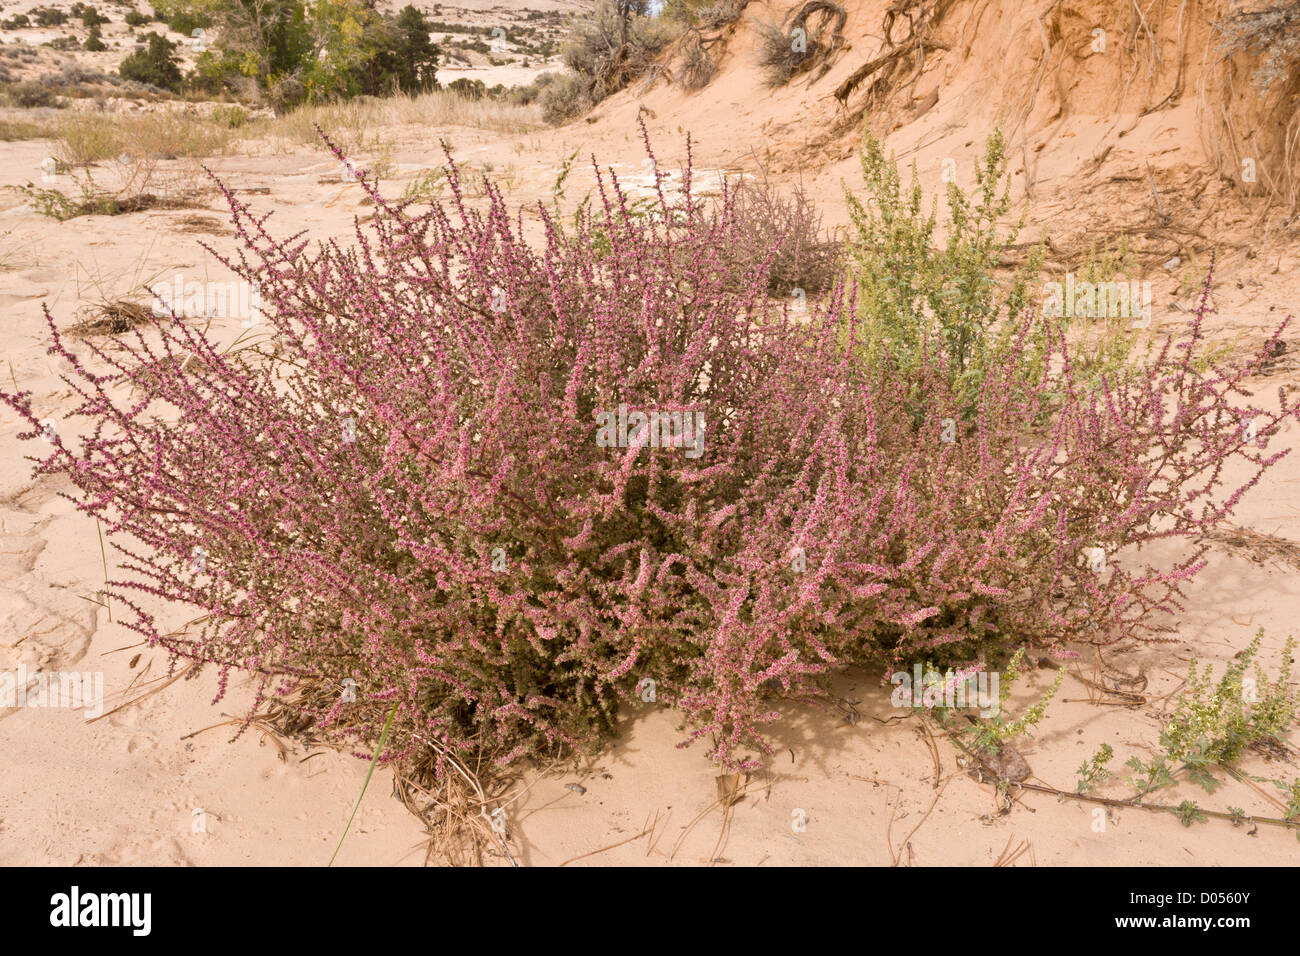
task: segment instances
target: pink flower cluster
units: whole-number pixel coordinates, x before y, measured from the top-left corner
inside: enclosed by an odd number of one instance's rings
[[[1187,546],[1163,563],[1145,561],[1142,547],[1163,538],[1191,538],[1224,517],[1273,460],[1242,432],[1246,416],[1262,442],[1297,408],[1283,399],[1278,413],[1233,404],[1252,369],[1198,371],[1193,361],[1207,305],[1170,340],[1142,378],[1086,394],[1074,384],[1063,342],[1043,383],[1025,385],[1019,344],[988,370],[975,417],[965,420],[940,356],[912,380],[858,361],[851,287],[840,284],[798,316],[767,298],[771,260],[737,262],[733,195],[708,206],[691,191],[689,160],[680,199],[659,194],[660,216],[633,215],[618,179],[597,169],[599,204],[568,228],[539,208],[546,239],[534,248],[495,187],[473,204],[452,176],[452,199],[425,212],[387,201],[367,183],[377,214],[350,245],[279,236],[227,190],[242,248],[227,264],[260,289],[275,348],[225,353],[191,322],[170,318],[82,361],[49,326],[81,401],[36,471],[66,476],[125,557],[113,597],[135,610],[131,626],[178,658],[258,677],[260,695],[296,708],[317,734],[359,747],[373,743],[393,702],[399,703],[387,758],[408,758],[431,740],[507,760],[595,744],[611,729],[620,703],[642,708],[646,679],[727,768],[749,767],[768,748],[761,727],[779,716],[770,689],[815,696],[823,675],[850,662],[904,669],[913,660],[995,663],[1013,645],[1157,638],[1175,623],[1182,588],[1201,565],[1201,551]],[[706,434],[698,458],[670,448],[606,447],[596,441],[599,412],[620,407],[701,410]],[[199,607],[208,617],[198,632],[167,633],[138,594]],[[4,397],[41,436],[41,417],[27,392]],[[1235,457],[1254,466],[1247,482],[1224,487],[1224,465]],[[1104,570],[1080,555],[1101,547]]]

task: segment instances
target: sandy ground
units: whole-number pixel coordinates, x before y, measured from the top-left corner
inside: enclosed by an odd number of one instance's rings
[[[216,707],[212,678],[165,684],[166,662],[91,601],[105,577],[94,522],[76,513],[52,480],[32,481],[15,415],[0,410],[0,669],[103,671],[106,701],[102,718],[56,709],[0,710],[0,864],[322,864],[329,859],[364,779],[366,762],[344,754],[283,746],[253,730],[231,745],[228,719],[242,714],[249,695],[243,686]],[[724,810],[703,747],[679,748],[678,715],[649,703],[625,714],[617,742],[595,758],[524,778],[531,787],[508,813],[511,852],[524,865],[677,864],[988,864],[1019,850],[1016,865],[1292,864],[1300,859],[1300,842],[1287,830],[1236,828],[1221,820],[1186,828],[1171,814],[1125,809],[1101,821],[1092,806],[1025,791],[1006,806],[991,785],[968,776],[948,742],[939,740],[936,759],[917,720],[898,720],[877,674],[853,671],[839,677],[836,690],[851,712],[788,704],[769,767],[742,783],[744,798]],[[664,166],[681,160],[683,132],[694,132],[699,181],[766,162],[788,181],[799,173],[833,226],[844,223],[840,184],[857,182],[854,153],[837,141],[812,148],[826,91],[848,63],[810,90],[767,91],[736,48],[732,66],[701,94],[662,88],[620,95],[599,108],[594,122],[519,135],[413,126],[380,131],[393,142],[394,174],[382,187],[395,193],[439,158],[438,139],[449,138],[460,161],[492,169],[518,203],[548,200],[561,160],[576,150],[635,178],[645,169],[634,120],[645,116]],[[55,416],[72,398],[44,350],[43,301],[65,325],[87,301],[127,293],[147,275],[225,278],[198,239],[229,249],[232,237],[219,207],[53,222],[6,189],[0,196],[0,342],[15,381]],[[1090,705],[1084,686],[1068,678],[1033,740],[1019,744],[1038,781],[1073,790],[1076,768],[1106,742],[1116,749],[1112,769],[1155,752],[1166,695],[1178,690],[1191,657],[1225,663],[1265,627],[1264,661],[1273,664],[1300,611],[1297,571],[1215,548],[1173,643],[1107,654],[1110,665],[1149,677],[1145,704],[1134,708]],[[1144,117],[1085,116],[1013,165],[1017,194],[1058,237],[1085,234],[1098,220],[1080,185],[1080,169],[1108,143],[1106,164],[1125,169],[1158,142],[1162,177],[1204,164],[1200,147],[1180,107]],[[217,158],[210,163],[235,190],[248,190],[282,234],[308,228],[319,238],[348,236],[355,216],[368,215],[359,186],[334,181],[335,163],[306,147]],[[1262,245],[1230,206],[1216,207],[1221,258],[1214,325],[1226,342],[1257,344],[1297,298],[1296,247],[1276,238]],[[928,194],[942,187],[935,172],[951,156],[967,171],[987,128],[991,78],[972,70],[945,75],[939,105],[895,129],[888,144],[920,168]],[[423,859],[423,827],[390,794],[391,773],[377,771],[339,859],[353,865],[419,864]],[[1235,520],[1257,530],[1300,541],[1300,457],[1292,455],[1247,496]],[[1232,781],[1210,798],[1188,784],[1158,794],[1164,804],[1193,798],[1204,806],[1280,817],[1276,789]],[[0,143],[0,187],[37,177],[48,143]],[[1154,273],[1157,319],[1175,320],[1191,303],[1177,267]],[[1295,349],[1259,384],[1258,400],[1298,384]],[[1243,768],[1257,776],[1296,778],[1296,763],[1250,757]],[[1036,669],[1014,699],[1026,700],[1049,686],[1053,672]],[[590,186],[590,172],[579,170],[567,190],[573,202]],[[214,326],[220,338],[239,334],[234,320]],[[1300,435],[1293,424],[1277,441],[1294,448]],[[1099,793],[1123,798],[1126,787],[1112,780]]]

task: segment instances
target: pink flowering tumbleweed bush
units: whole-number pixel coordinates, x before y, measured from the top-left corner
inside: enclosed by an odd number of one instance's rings
[[[780,692],[815,696],[829,670],[850,663],[899,666],[920,658],[993,663],[1009,646],[1158,637],[1200,557],[1194,550],[1169,568],[1138,563],[1136,550],[1158,537],[1192,535],[1229,512],[1242,488],[1222,486],[1224,464],[1243,457],[1261,471],[1276,458],[1257,448],[1295,408],[1269,413],[1232,404],[1251,368],[1198,374],[1191,359],[1204,316],[1169,341],[1143,381],[1085,394],[1074,386],[1062,344],[1042,385],[1022,386],[1017,348],[987,372],[974,421],[964,421],[939,349],[915,379],[861,364],[852,331],[853,287],[839,283],[803,314],[767,298],[772,255],[738,264],[734,195],[707,205],[692,191],[688,158],[680,192],[658,194],[656,215],[636,215],[614,176],[597,172],[598,205],[566,230],[542,207],[543,238],[534,249],[494,186],[474,205],[451,176],[451,199],[424,212],[388,202],[367,183],[377,214],[349,246],[279,237],[227,190],[241,248],[226,264],[259,288],[273,348],[224,352],[194,325],[175,318],[82,360],[49,328],[81,400],[36,470],[66,476],[125,556],[113,599],[133,610],[129,625],[176,657],[233,672],[255,676],[259,701],[293,713],[293,725],[350,747],[371,744],[396,703],[386,760],[413,760],[472,750],[502,762],[597,744],[624,702],[672,704],[725,767],[753,767]],[[202,608],[199,628],[169,633],[146,607],[161,599]],[[3,396],[42,435],[42,413],[24,393]]]

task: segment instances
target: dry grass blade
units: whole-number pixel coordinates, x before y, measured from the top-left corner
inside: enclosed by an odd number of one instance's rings
[[[559,864],[559,867],[563,867],[569,864],[607,851],[633,842],[653,832],[653,824],[646,826],[638,833],[619,842],[570,858]]]
[[[993,865],[995,867],[1010,867],[1031,848],[1028,841],[1022,841],[1013,848],[1014,835],[1008,837],[1007,844]]]
[[[157,686],[139,695],[96,717],[88,719],[86,723],[96,722],[140,702],[145,699],[154,695],[188,674],[193,668],[192,664],[181,669],[168,678],[157,678],[155,683],[162,681]]]
[[[899,854],[904,847],[910,849],[911,840],[928,819],[946,790],[948,784],[953,778],[949,776],[935,795],[928,809],[914,828],[909,832],[900,845]],[[890,850],[891,856],[894,860],[893,866],[899,866],[901,861],[891,846]]]
[[[1281,537],[1238,526],[1226,525],[1202,535],[1201,540],[1209,541],[1233,552],[1243,555],[1258,564],[1262,564],[1266,561],[1277,561],[1296,569],[1300,569],[1300,544]]]

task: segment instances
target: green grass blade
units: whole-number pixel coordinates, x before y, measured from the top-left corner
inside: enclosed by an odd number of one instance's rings
[[[360,793],[347,823],[328,865],[332,866],[351,826],[363,798],[380,755],[384,747],[390,728],[399,704],[396,701],[389,714],[373,756]]]

